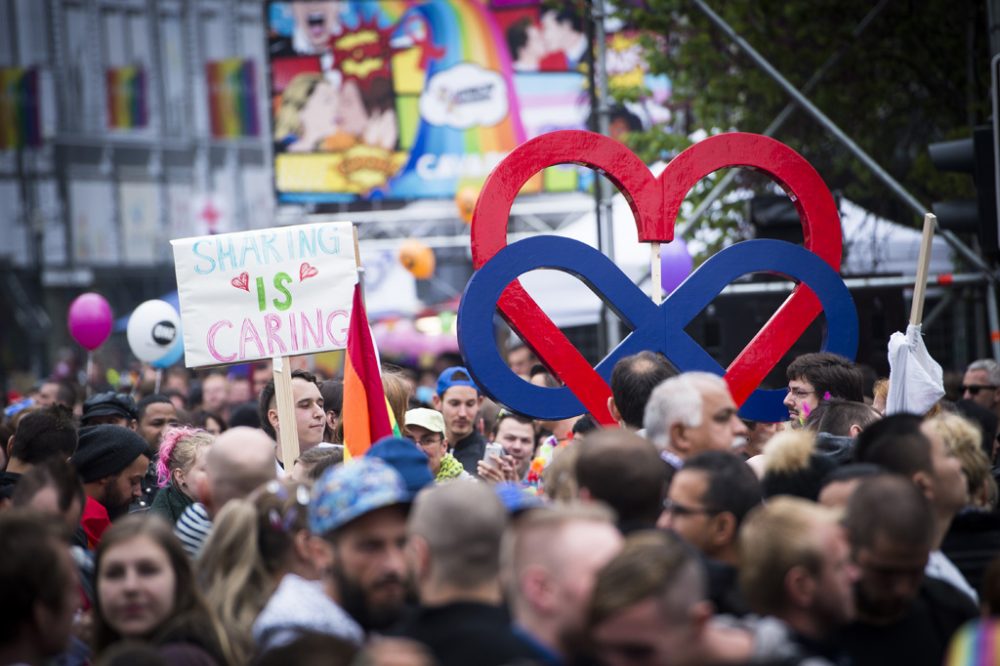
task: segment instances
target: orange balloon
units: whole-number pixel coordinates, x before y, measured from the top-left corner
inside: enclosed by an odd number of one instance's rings
[[[436,264],[434,252],[429,246],[417,240],[412,239],[404,242],[399,250],[399,262],[418,279],[429,279],[434,273]]]
[[[460,218],[467,224],[471,223],[476,203],[480,192],[478,187],[468,186],[460,189],[456,194],[455,201]]]

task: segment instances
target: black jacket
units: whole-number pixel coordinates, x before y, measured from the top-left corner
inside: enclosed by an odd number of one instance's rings
[[[502,607],[470,602],[461,602],[435,607],[422,607],[400,625],[392,634],[412,639],[427,646],[440,666],[501,666],[506,664],[533,663],[538,659],[535,651],[512,631],[508,614]]]

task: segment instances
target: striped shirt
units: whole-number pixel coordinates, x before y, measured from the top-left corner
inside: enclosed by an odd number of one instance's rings
[[[177,522],[174,529],[176,535],[180,540],[189,556],[193,559],[197,558],[212,528],[212,522],[203,504],[199,502],[195,502],[186,508]]]

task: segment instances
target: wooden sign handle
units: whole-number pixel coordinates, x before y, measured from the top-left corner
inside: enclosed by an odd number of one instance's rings
[[[288,357],[279,357],[272,358],[276,405],[279,424],[278,435],[282,461],[286,474],[290,473],[295,461],[298,457],[300,449],[299,445],[294,401],[291,383],[291,369]]]
[[[918,263],[912,301],[910,320],[910,325],[919,325],[922,321],[925,297],[926,285],[928,275],[935,224],[937,219],[935,215],[929,213],[925,215]]]

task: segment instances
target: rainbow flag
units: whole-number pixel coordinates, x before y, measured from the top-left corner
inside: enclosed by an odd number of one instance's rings
[[[28,147],[38,147],[42,144],[41,134],[37,69],[12,68],[0,68],[0,150],[5,150]]]
[[[217,138],[253,137],[259,134],[259,124],[258,107],[255,89],[255,68],[252,60],[239,58],[231,58],[206,63],[206,79],[208,83],[212,135]]]
[[[343,404],[342,410],[345,448],[345,460],[363,455],[378,439],[395,434],[382,383],[376,349],[368,322],[359,283],[355,287],[352,311],[349,324],[344,373]]]
[[[116,68],[109,68],[106,72],[107,106],[108,110],[108,127],[112,129],[132,129],[145,127],[148,121],[146,87],[146,76],[142,65]]]

